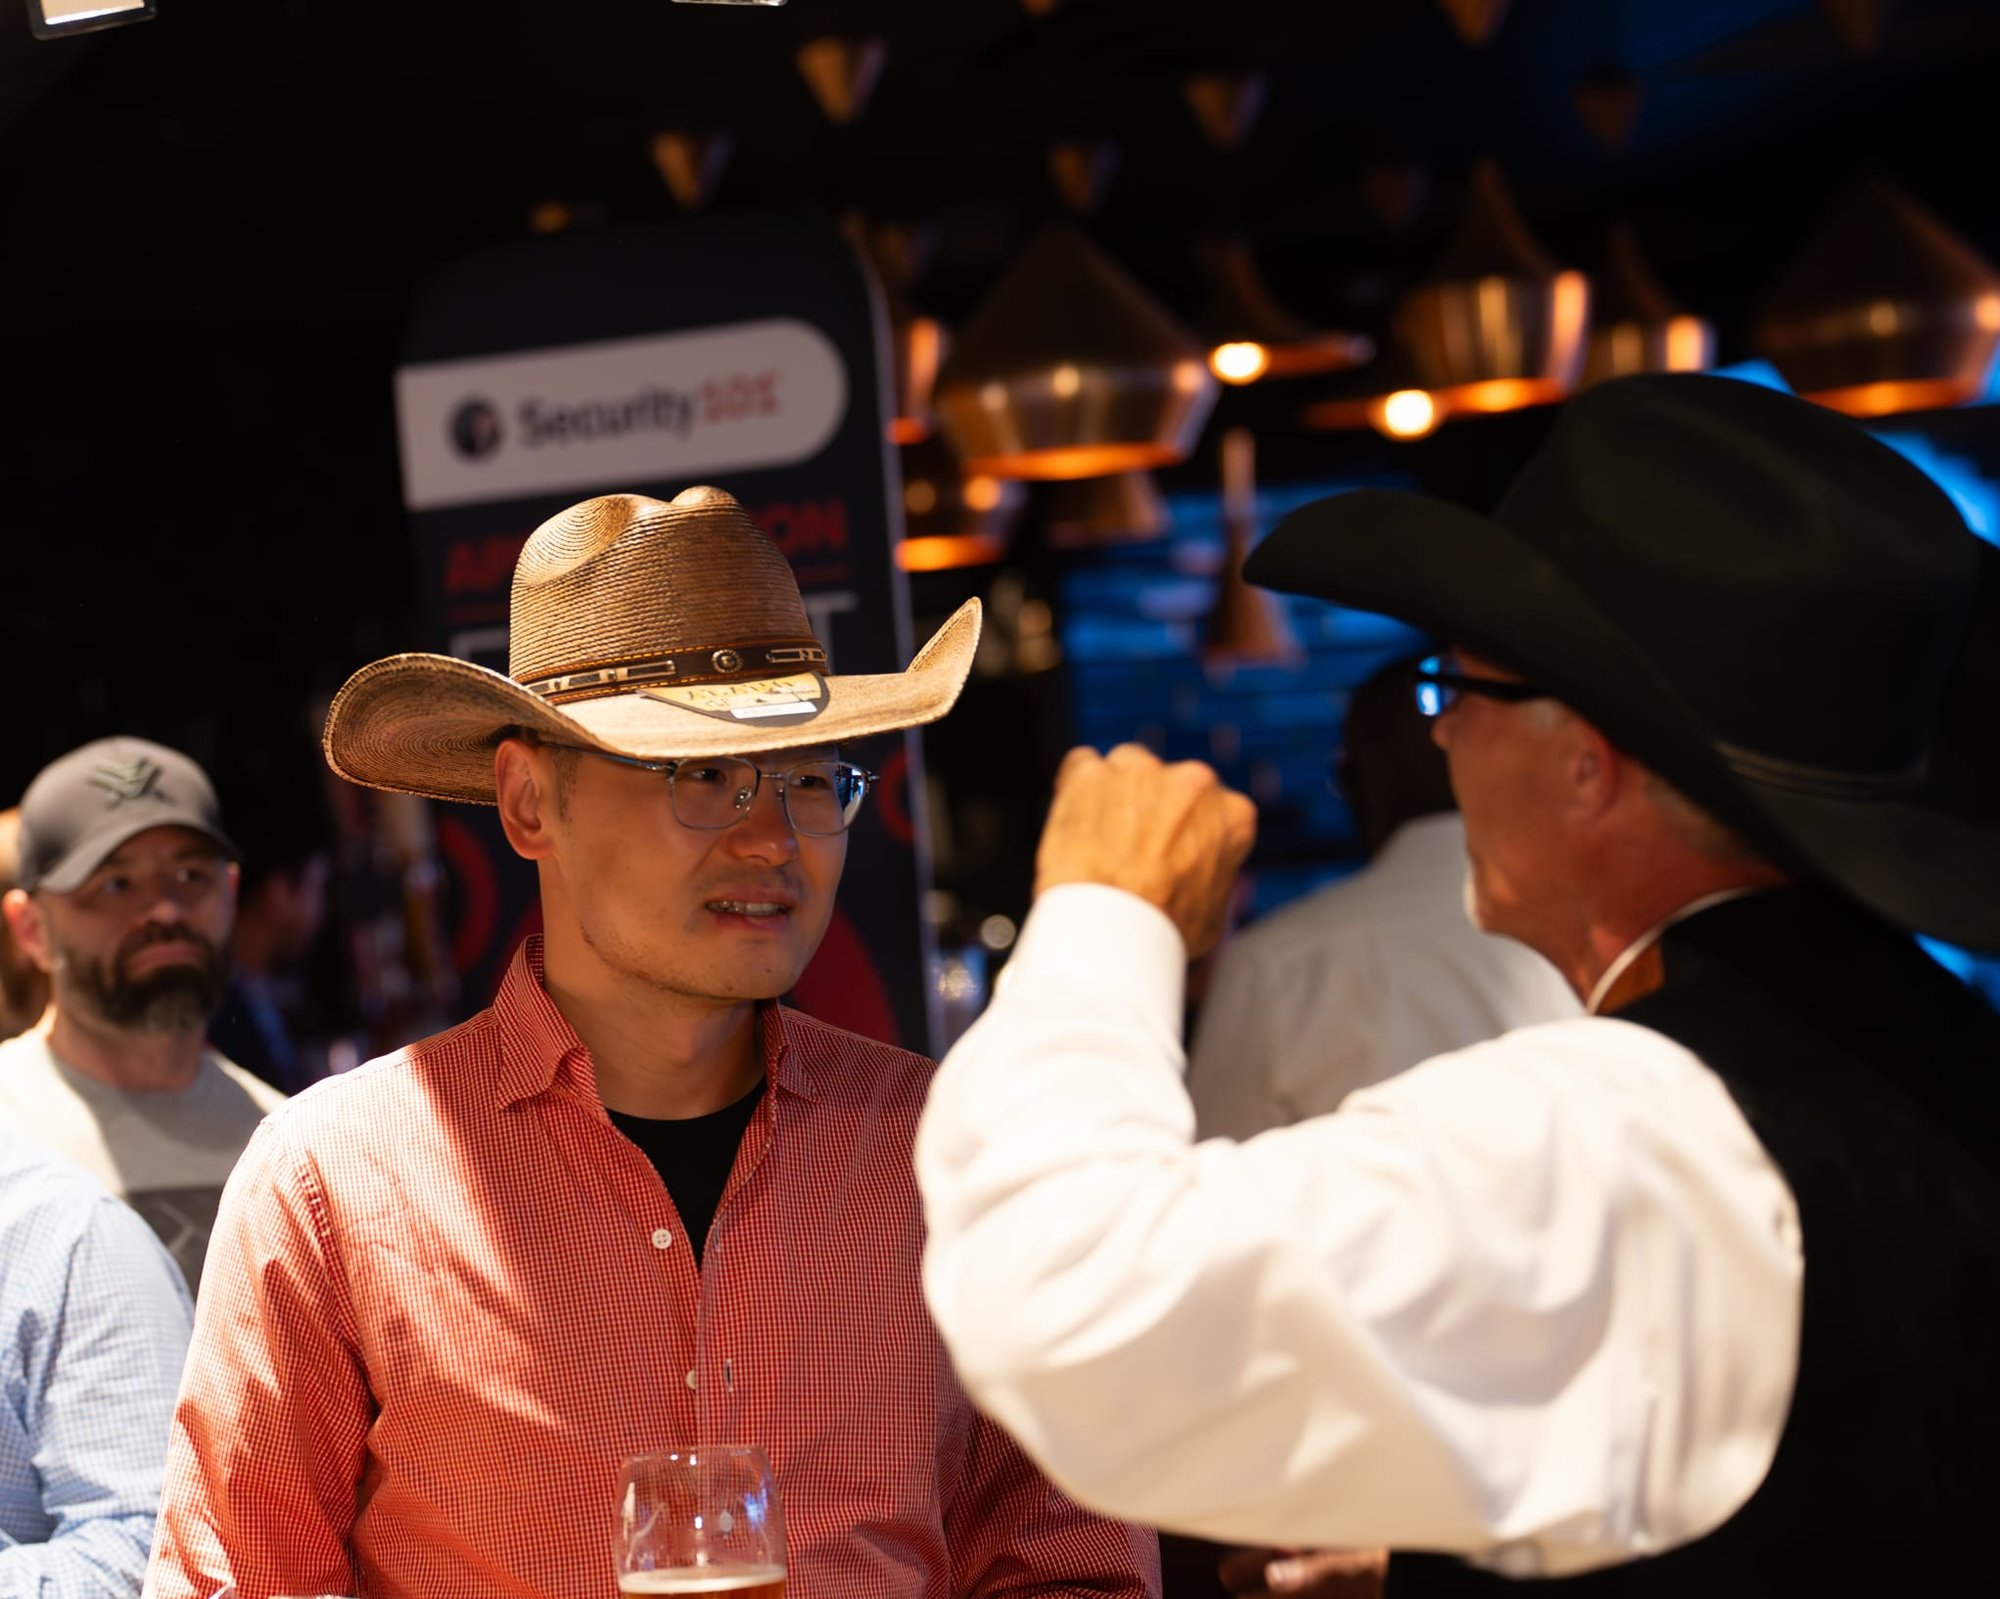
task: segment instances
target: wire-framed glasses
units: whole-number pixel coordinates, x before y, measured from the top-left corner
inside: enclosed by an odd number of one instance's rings
[[[1414,689],[1417,707],[1423,716],[1434,719],[1451,708],[1463,694],[1471,693],[1515,703],[1550,697],[1548,691],[1534,684],[1466,675],[1455,670],[1452,657],[1437,655],[1424,658],[1416,665]]]
[[[848,830],[878,775],[851,763],[833,759],[807,760],[777,770],[762,768],[747,758],[732,756],[702,757],[654,761],[579,746],[547,742],[664,777],[672,813],[682,825],[699,830],[724,830],[742,821],[750,812],[764,780],[775,783],[786,819],[796,833],[812,836],[834,836]]]

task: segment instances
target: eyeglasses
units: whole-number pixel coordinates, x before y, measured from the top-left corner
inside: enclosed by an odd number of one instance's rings
[[[878,775],[850,763],[834,760],[805,761],[781,770],[764,769],[746,758],[729,756],[653,761],[544,740],[546,747],[570,749],[665,777],[671,811],[682,825],[699,830],[724,830],[742,821],[749,814],[764,779],[775,782],[787,822],[796,833],[811,836],[838,836],[850,827]]]
[[[1430,656],[1419,662],[1416,669],[1415,696],[1419,713],[1428,718],[1436,718],[1452,708],[1462,694],[1470,693],[1508,702],[1521,702],[1550,697],[1548,691],[1533,684],[1465,675],[1449,668],[1445,656]]]

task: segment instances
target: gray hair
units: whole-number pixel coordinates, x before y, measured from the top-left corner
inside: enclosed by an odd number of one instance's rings
[[[1646,797],[1663,816],[1675,838],[1704,859],[1727,863],[1759,862],[1763,856],[1743,836],[1648,767],[1644,766]],[[1553,698],[1527,702],[1523,708],[1534,725],[1541,731],[1551,731],[1579,713]]]
[[[1736,831],[1648,768],[1646,773],[1648,798],[1666,819],[1672,832],[1684,844],[1703,858],[1726,863],[1752,862],[1762,858],[1759,852]]]

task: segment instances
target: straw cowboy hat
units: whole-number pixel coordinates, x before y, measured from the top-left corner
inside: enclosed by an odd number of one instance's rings
[[[1638,376],[1604,383],[1573,399],[1490,518],[1420,494],[1364,489],[1317,502],[1287,517],[1245,563],[1249,581],[1406,619],[1441,639],[1507,664],[1732,826],[1782,866],[1829,881],[1899,925],[1973,949],[2000,949],[2000,553],[1970,533],[1947,494],[1901,455],[1826,409],[1778,392],[1719,377]]]
[[[633,495],[604,496],[571,507],[541,525],[523,546],[511,583],[509,676],[440,654],[405,653],[378,660],[353,674],[331,704],[323,742],[333,770],[360,785],[443,799],[493,804],[494,748],[510,732],[646,760],[757,752],[840,741],[929,723],[951,709],[969,672],[981,627],[978,600],[962,605],[900,674],[833,676],[825,649],[812,633],[794,575],[784,557],[727,492],[697,486],[666,502]]]

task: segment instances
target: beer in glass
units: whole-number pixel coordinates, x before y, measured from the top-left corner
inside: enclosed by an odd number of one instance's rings
[[[618,1583],[622,1594],[669,1595],[679,1599],[782,1599],[787,1571],[782,1516],[767,1458],[756,1446],[723,1445],[635,1456],[625,1462],[620,1488],[616,1553]]]

